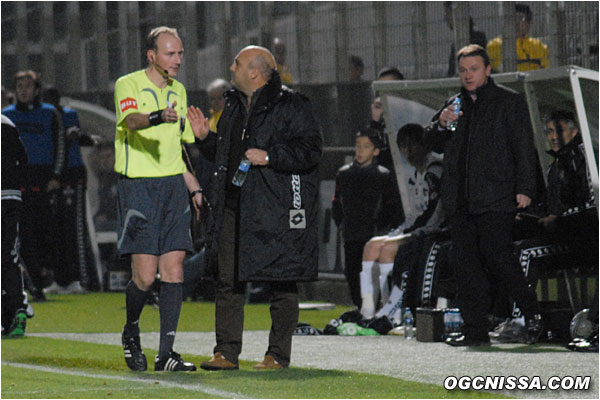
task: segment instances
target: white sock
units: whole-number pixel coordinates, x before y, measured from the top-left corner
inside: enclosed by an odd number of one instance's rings
[[[375,261],[362,261],[362,269],[360,275],[361,296],[369,295],[373,296],[375,289],[373,282],[373,272]]]
[[[401,308],[403,297],[403,292],[398,286],[394,285],[391,292],[388,302],[374,315],[378,318],[383,316],[387,316],[391,319],[393,318],[395,313]]]
[[[390,294],[388,282],[388,277],[392,274],[393,268],[394,263],[380,263],[379,285],[381,293],[381,303],[384,304],[388,301]]]
[[[371,261],[362,261],[362,270],[360,274],[361,294],[362,299],[361,314],[366,319],[372,318],[375,312],[375,299],[379,291],[379,287],[373,284],[374,282],[373,275],[374,265],[377,262]]]

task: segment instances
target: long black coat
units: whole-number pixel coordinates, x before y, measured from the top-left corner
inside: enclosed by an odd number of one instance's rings
[[[442,128],[439,124],[439,116],[442,110],[452,102],[455,96],[447,100],[446,105],[432,118],[432,124],[426,129],[426,138],[435,151],[444,153],[444,170],[442,184],[442,203],[448,216],[455,214],[462,201],[466,201],[465,208],[469,214],[478,214],[489,212],[516,212],[516,194],[523,194],[533,198],[536,193],[536,156],[531,125],[527,106],[523,98],[515,91],[495,84],[491,77],[487,83],[476,90],[477,100],[475,104],[463,87],[461,94],[463,115],[459,118],[457,131],[453,132]]]
[[[231,135],[241,135],[244,128],[249,148],[265,149],[269,156],[268,167],[252,166],[240,192],[239,220],[238,277],[240,281],[309,281],[317,279],[318,259],[318,234],[317,227],[319,182],[317,168],[322,152],[322,135],[307,98],[282,86],[279,74],[274,71],[271,80],[261,89],[248,117],[242,92],[233,89],[226,93],[226,105],[218,125],[218,134],[210,133],[208,138],[198,144],[206,156],[213,155],[216,167],[210,183],[212,212],[208,222],[207,266],[209,271],[215,271],[227,186],[227,172],[230,149]],[[304,210],[305,215],[302,219],[298,209]],[[305,228],[291,228],[305,225]]]

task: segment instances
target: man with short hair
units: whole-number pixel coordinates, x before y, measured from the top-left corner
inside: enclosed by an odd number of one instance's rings
[[[516,45],[517,71],[526,71],[549,68],[548,47],[538,39],[529,37],[529,33],[531,26],[533,15],[528,5],[516,3],[515,5],[516,15],[515,27],[516,33]],[[490,41],[487,45],[487,52],[488,52],[493,72],[508,72],[503,69],[502,64],[502,37],[498,36]]]
[[[134,371],[145,371],[148,365],[139,340],[139,319],[158,269],[161,278],[160,291],[160,340],[158,354],[155,359],[155,371],[196,371],[193,363],[185,362],[172,348],[174,342],[182,301],[183,260],[186,252],[192,249],[190,230],[191,215],[187,188],[196,211],[202,204],[202,192],[194,176],[187,171],[182,155],[182,142],[194,142],[194,137],[189,123],[183,116],[187,107],[187,94],[182,84],[175,80],[182,61],[183,47],[176,30],[165,26],[152,29],[146,40],[147,68],[120,77],[115,84],[114,95],[117,121],[115,143],[115,171],[119,174],[118,187],[118,251],[121,256],[131,255],[132,277],[126,288],[126,301],[127,321],[122,334],[126,364]]]
[[[491,77],[491,67],[487,53],[480,45],[468,45],[456,54],[462,88],[460,94],[451,97],[433,119],[427,135],[435,151],[444,153],[444,175],[441,192],[443,206],[450,221],[452,246],[451,261],[455,268],[458,287],[458,302],[464,320],[463,335],[457,338],[450,338],[447,343],[454,346],[476,346],[489,344],[487,314],[491,306],[491,285],[509,288],[511,295],[525,316],[528,333],[527,343],[535,343],[541,334],[542,324],[535,289],[527,285],[525,276],[513,251],[512,230],[517,210],[527,207],[536,191],[536,161],[532,130],[525,101],[518,93],[496,84]],[[459,117],[455,114],[453,100],[460,96],[462,106]],[[455,132],[447,128],[449,122],[459,120]]]
[[[46,293],[73,294],[96,288],[98,284],[95,278],[96,266],[93,257],[86,219],[86,206],[87,172],[80,146],[93,146],[100,143],[101,138],[81,130],[77,111],[61,105],[61,95],[57,87],[49,86],[44,89],[43,100],[47,103],[53,105],[62,118],[66,145],[66,155],[65,166],[61,179],[61,189],[57,198],[57,214],[62,217],[57,221],[56,231],[61,240],[57,244],[58,260],[54,275],[54,282],[43,291]]]
[[[61,179],[66,163],[66,142],[61,118],[54,106],[41,102],[41,91],[42,83],[40,74],[31,70],[17,72],[14,79],[17,102],[1,110],[16,126],[28,156],[28,163],[25,169],[25,178],[23,194],[23,212],[21,236],[22,244],[22,254],[35,287],[32,294],[36,300],[46,300],[42,289],[49,283],[49,278],[57,266],[57,236],[53,230],[56,225],[56,202],[61,184]]]
[[[209,131],[207,121],[199,109],[191,106],[188,115],[203,154],[214,159],[216,169],[211,179],[213,213],[207,227],[210,237],[206,252],[208,270],[216,272],[216,344],[213,358],[201,364],[201,368],[208,370],[233,370],[239,368],[238,357],[242,350],[242,339],[246,282],[263,282],[268,284],[270,292],[270,308],[272,324],[269,336],[269,345],[264,359],[255,369],[276,369],[288,367],[291,359],[292,337],[299,315],[297,281],[316,281],[318,258],[317,228],[318,202],[318,165],[322,151],[321,133],[307,98],[283,86],[272,54],[261,46],[248,46],[239,52],[230,68],[234,90],[227,92],[227,103],[219,122],[217,134]],[[236,171],[246,169],[244,183],[234,178]],[[252,165],[241,164],[242,159]]]
[[[397,68],[393,66],[388,66],[383,68],[378,72],[377,79],[378,81],[397,80],[404,80],[404,76],[403,75],[398,68]]]

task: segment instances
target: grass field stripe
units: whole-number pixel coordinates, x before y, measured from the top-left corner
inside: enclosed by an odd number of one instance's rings
[[[59,393],[64,393],[64,391],[53,391],[55,392],[44,390],[14,391],[10,390],[10,395],[16,395],[39,394],[43,393],[51,395]],[[145,385],[141,386],[131,386],[126,388],[120,387],[113,387],[103,386],[100,391],[112,391],[114,392],[125,391],[133,389],[145,389],[148,387]],[[99,388],[80,388],[78,389],[70,389],[69,392],[78,392],[76,393],[85,392],[95,392],[99,391]]]
[[[224,391],[203,385],[193,385],[157,379],[156,376],[146,378],[124,377],[126,376],[96,374],[75,370],[59,368],[54,368],[29,364],[15,363],[2,361],[2,365],[53,373],[70,375],[102,379],[109,379],[132,382],[138,382],[151,383],[158,382],[166,387],[177,388],[193,391],[197,391],[225,398],[246,398],[242,394]]]

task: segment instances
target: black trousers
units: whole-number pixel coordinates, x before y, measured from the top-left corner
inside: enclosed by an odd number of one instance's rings
[[[514,214],[510,213],[490,212],[478,215],[464,214],[454,215],[451,220],[451,238],[452,242],[451,263],[454,267],[458,289],[457,300],[464,322],[463,333],[470,338],[487,340],[489,327],[487,315],[490,310],[494,290],[507,290],[527,319],[540,312],[534,287],[528,284],[513,247],[512,232],[514,221]]]
[[[40,290],[50,283],[49,276],[58,266],[58,243],[61,239],[57,234],[58,218],[57,214],[58,190],[51,193],[45,192],[47,181],[42,181],[37,185],[28,186],[23,195],[23,211],[21,217],[21,223],[20,236],[22,245],[21,249],[22,255],[34,285]]]
[[[85,179],[73,174],[62,182],[57,204],[57,212],[60,217],[57,221],[57,236],[62,239],[57,243],[58,249],[58,262],[54,271],[55,280],[60,286],[65,286],[74,281],[79,281],[84,288],[91,289],[98,286],[95,261],[93,257],[86,218],[86,209],[85,194],[86,190]]]
[[[246,282],[238,282],[237,275],[237,255],[238,219],[236,211],[225,208],[219,243],[217,284],[215,298],[216,305],[215,309],[216,345],[213,352],[221,352],[227,360],[237,363],[238,357],[242,350],[242,344]],[[269,282],[270,302],[270,312],[272,323],[269,336],[269,343],[266,355],[272,355],[282,366],[288,366],[291,358],[292,336],[298,322],[299,312],[297,282]]]
[[[351,298],[353,303],[359,308],[362,306],[362,302],[360,282],[360,273],[362,270],[363,249],[368,240],[364,240],[360,241],[345,241],[344,244],[345,266],[344,272],[349,288]]]
[[[23,285],[23,280],[22,271],[19,265],[19,217],[22,205],[20,200],[2,200],[1,243],[2,241],[1,270],[2,303],[1,312],[2,325],[7,333],[18,311],[21,309],[25,310],[27,306]]]

